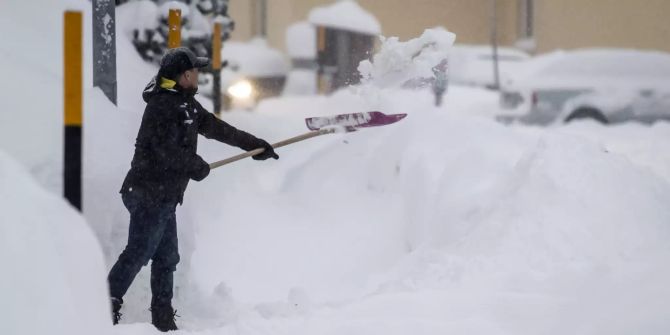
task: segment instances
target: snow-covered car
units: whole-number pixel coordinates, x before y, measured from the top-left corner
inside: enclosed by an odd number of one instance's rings
[[[229,64],[221,71],[221,92],[224,111],[233,108],[253,108],[261,99],[280,95],[285,84],[288,67],[283,54],[277,50],[270,48],[265,40],[260,38],[255,38],[248,42],[229,41],[223,45],[221,56]],[[201,84],[202,92],[206,95],[213,95],[211,76],[206,76]]]
[[[448,58],[449,64],[449,80],[451,84],[484,87],[492,87],[494,84],[494,74],[493,51],[491,46],[481,45],[461,45],[457,44],[450,49]],[[518,71],[519,67],[523,65],[523,62],[531,58],[528,54],[520,50],[512,48],[502,47],[497,50],[499,70],[501,82],[504,82],[509,75]]]
[[[498,120],[507,123],[516,121],[529,124],[546,125],[588,118],[603,123],[614,123],[634,120],[649,123],[670,118],[670,54],[661,52],[618,49],[584,49],[568,52],[560,51],[542,55],[528,61],[527,67],[515,76],[504,86],[500,96],[500,105],[508,114],[498,116]]]

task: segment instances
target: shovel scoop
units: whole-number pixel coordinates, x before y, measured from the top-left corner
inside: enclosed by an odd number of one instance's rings
[[[313,117],[305,119],[306,127],[312,131],[273,144],[272,148],[279,148],[294,143],[322,135],[340,132],[351,132],[363,128],[377,127],[395,123],[405,118],[408,114],[393,114],[387,115],[378,111],[369,111],[371,112],[354,113],[323,117]],[[210,170],[236,161],[262,153],[265,149],[259,148],[219,161],[210,164]]]

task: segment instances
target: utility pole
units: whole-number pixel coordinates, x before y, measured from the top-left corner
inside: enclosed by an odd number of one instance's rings
[[[254,12],[253,15],[255,23],[255,28],[254,26],[256,36],[265,38],[267,35],[267,0],[255,0]]]
[[[211,52],[212,58],[213,87],[213,103],[214,111],[217,116],[220,116],[221,112],[221,75],[222,61],[221,57],[222,41],[222,22],[215,22],[213,27],[212,42],[212,48]]]
[[[92,22],[93,26],[93,83],[94,87],[100,87],[109,100],[116,105],[117,101],[116,53],[115,12],[115,4],[114,0],[92,0],[93,14],[93,18]]]
[[[491,15],[490,20],[491,32],[490,30],[491,37],[493,64],[493,73],[494,77],[493,90],[499,90],[500,88],[499,64],[498,55],[497,27],[497,0],[491,0]]]

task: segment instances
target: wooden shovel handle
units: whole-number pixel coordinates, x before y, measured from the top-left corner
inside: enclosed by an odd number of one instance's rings
[[[278,142],[272,145],[273,148],[279,148],[290,144],[309,139],[315,137],[327,134],[333,133],[337,130],[334,128],[328,128],[315,131],[313,131],[297,136]],[[258,148],[226,159],[214,162],[209,165],[210,169],[214,169],[233,162],[249,157],[259,154],[266,150],[263,148]]]

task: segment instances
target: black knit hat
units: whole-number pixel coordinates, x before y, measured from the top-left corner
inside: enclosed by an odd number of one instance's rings
[[[174,80],[182,73],[193,68],[198,68],[207,67],[210,63],[208,58],[204,57],[198,57],[189,49],[185,47],[180,47],[168,50],[161,60],[159,74],[163,77]]]

